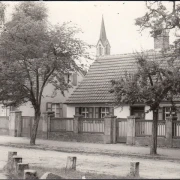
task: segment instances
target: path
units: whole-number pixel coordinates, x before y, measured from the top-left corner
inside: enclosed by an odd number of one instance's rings
[[[149,147],[133,146],[129,146],[125,144],[96,144],[92,143],[72,142],[65,142],[59,141],[47,140],[37,139],[36,144],[36,146],[31,147],[29,144],[29,139],[24,137],[18,137],[0,136],[0,145],[10,145],[14,147],[35,148],[45,149],[56,150],[64,152],[77,152],[81,153],[82,152],[89,153],[93,153],[97,154],[97,153],[101,154],[118,155],[127,155],[143,157],[150,157],[149,154]],[[180,149],[170,148],[158,148],[158,150],[159,158],[164,159],[169,159],[180,160]]]

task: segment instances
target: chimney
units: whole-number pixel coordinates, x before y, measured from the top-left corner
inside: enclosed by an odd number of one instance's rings
[[[163,31],[160,35],[156,35],[158,36],[154,38],[154,49],[157,50],[165,50],[169,49],[169,31],[167,30],[163,30]]]

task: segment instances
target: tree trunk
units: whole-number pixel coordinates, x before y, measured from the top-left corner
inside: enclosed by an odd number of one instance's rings
[[[152,131],[151,141],[150,152],[151,155],[156,155],[157,153],[157,133],[158,127],[157,129],[158,123],[158,110],[153,110],[153,116]]]
[[[33,125],[31,135],[30,141],[30,145],[35,145],[36,138],[38,126],[40,118],[41,113],[39,109],[35,111],[35,116]]]

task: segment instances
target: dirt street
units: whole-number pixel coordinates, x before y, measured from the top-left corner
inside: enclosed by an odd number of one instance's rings
[[[75,153],[69,153],[50,151],[39,150],[27,149],[22,149],[9,147],[5,147],[1,146],[0,149],[0,168],[1,170],[7,160],[8,151],[17,151],[19,155],[23,157],[23,162],[26,162],[32,165],[49,167],[64,168],[66,163],[67,156],[77,156],[77,170],[85,172],[94,172],[98,173],[124,176],[128,174],[130,169],[130,162],[135,161],[140,162],[140,176],[144,178],[180,178],[180,161],[161,160],[145,159],[140,158],[128,157],[119,156],[114,157],[106,155],[91,155]]]

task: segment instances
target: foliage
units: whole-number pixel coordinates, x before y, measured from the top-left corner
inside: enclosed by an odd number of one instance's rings
[[[79,67],[76,65],[75,60],[82,56],[86,56],[85,51],[88,45],[76,38],[76,34],[80,32],[80,30],[68,23],[61,25],[52,26],[47,20],[47,10],[43,2],[31,2],[22,2],[17,5],[12,16],[12,20],[6,23],[3,31],[0,36],[0,54],[1,58],[0,65],[1,65],[0,72],[0,100],[8,106],[10,105],[17,106],[29,101],[32,103],[35,111],[35,119],[32,132],[31,140],[31,144],[35,144],[36,134],[41,112],[41,101],[44,89],[47,84],[54,84],[55,90],[59,90],[63,94],[71,87],[65,79],[65,75],[70,72],[79,70]]]
[[[173,103],[174,96],[180,93],[180,76],[179,72],[180,66],[177,65],[178,60],[171,62],[171,58],[167,56],[160,59],[159,57],[155,57],[155,55],[150,55],[143,53],[136,53],[137,72],[133,73],[126,72],[124,76],[119,78],[119,80],[112,80],[113,89],[111,89],[111,93],[115,93],[116,101],[117,104],[129,104],[142,103],[147,105],[150,107],[149,111],[158,109],[159,105],[163,100],[167,100]],[[170,61],[166,61],[169,59]]]
[[[1,64],[0,78],[2,84],[0,94],[0,99],[10,101],[14,106],[30,100],[34,106],[40,104],[43,90],[47,83],[51,83],[63,93],[69,86],[64,79],[64,74],[70,71],[78,70],[74,60],[84,53],[84,43],[74,37],[79,31],[76,27],[72,27],[67,23],[65,23],[61,26],[50,27],[47,21],[46,7],[42,3],[32,2],[23,2],[18,5],[11,21],[5,24],[6,28],[1,34],[0,53],[2,59]]]
[[[0,2],[0,20],[3,24],[5,21],[5,15],[6,5],[4,3]]]
[[[152,36],[154,36],[154,37],[161,34],[163,30],[178,28],[180,28],[180,17],[179,12],[180,8],[180,4],[179,4],[175,1],[164,2],[160,1],[146,1],[146,5],[147,11],[144,16],[137,18],[135,24],[137,25],[143,30],[147,28],[150,28]]]

